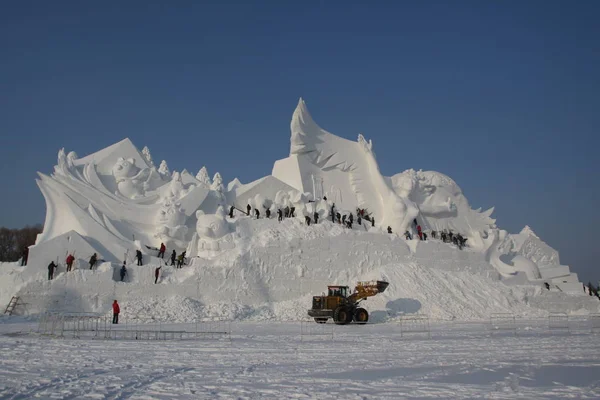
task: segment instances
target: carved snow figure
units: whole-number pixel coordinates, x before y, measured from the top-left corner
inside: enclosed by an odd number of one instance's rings
[[[230,236],[230,225],[226,220],[225,209],[220,206],[215,214],[206,214],[200,210],[196,212],[197,222],[196,226],[197,234],[197,247],[197,255],[209,258],[220,255],[223,250],[233,248]],[[195,256],[192,252],[189,256]]]
[[[209,188],[212,184],[211,180],[208,174],[207,168],[204,165],[199,171],[196,176],[196,179],[200,182],[200,186],[203,187]]]
[[[223,208],[219,207],[216,214],[206,214],[199,209],[196,213],[197,220],[196,229],[200,238],[218,239],[229,233],[229,225],[225,217],[225,213]]]
[[[186,216],[179,203],[173,202],[167,199],[159,211],[156,217],[155,223],[157,226],[157,232],[155,236],[166,241],[173,239],[180,241],[184,241],[188,230],[187,226],[185,226]]]
[[[135,165],[135,161],[133,158],[125,159],[120,157],[112,169],[112,173],[117,183],[118,191],[116,194],[120,194],[128,198],[134,199],[145,196],[145,191],[149,189],[149,181],[151,177],[151,168],[145,168],[141,169]]]

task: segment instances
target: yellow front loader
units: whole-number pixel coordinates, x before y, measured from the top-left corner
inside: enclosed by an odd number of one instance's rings
[[[341,325],[350,323],[353,321],[358,324],[364,324],[368,322],[369,315],[366,309],[358,307],[361,301],[369,297],[374,296],[385,291],[390,283],[383,281],[370,281],[366,282],[358,282],[355,289],[351,294],[348,286],[328,286],[328,294],[321,296],[314,296],[313,301],[312,308],[308,311],[308,315],[314,318],[315,322],[320,323],[326,323],[329,318],[332,318],[335,323]]]

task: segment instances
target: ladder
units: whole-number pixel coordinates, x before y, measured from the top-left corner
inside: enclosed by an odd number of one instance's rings
[[[12,297],[10,301],[5,310],[4,314],[11,315],[12,315],[13,312],[18,304],[19,300],[19,297],[17,296],[12,296]]]

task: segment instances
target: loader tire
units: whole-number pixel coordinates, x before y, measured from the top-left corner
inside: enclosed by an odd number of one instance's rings
[[[364,324],[368,323],[369,315],[366,309],[362,308],[357,308],[354,315],[354,321],[358,324]]]
[[[339,306],[334,312],[333,318],[335,323],[339,325],[343,325],[348,323],[351,322],[352,318],[352,314],[348,308],[343,306]]]

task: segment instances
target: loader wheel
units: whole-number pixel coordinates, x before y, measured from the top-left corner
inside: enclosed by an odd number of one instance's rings
[[[314,318],[315,322],[321,324],[325,324],[327,322],[327,318]]]
[[[345,307],[342,306],[337,308],[334,312],[333,318],[335,323],[339,325],[341,325],[349,323],[352,319],[352,314],[351,314],[349,309]]]
[[[354,321],[358,324],[364,324],[368,323],[369,315],[366,309],[362,308],[357,308],[354,315]]]

